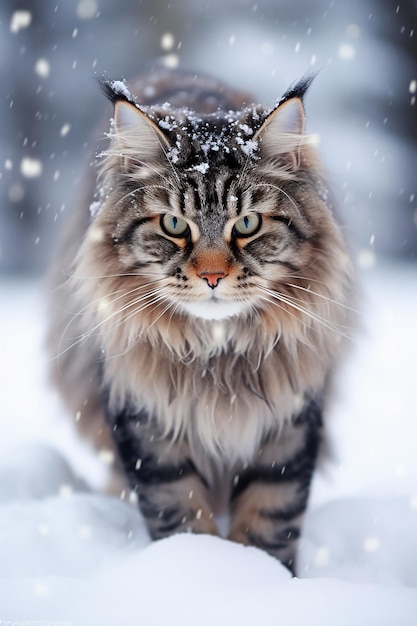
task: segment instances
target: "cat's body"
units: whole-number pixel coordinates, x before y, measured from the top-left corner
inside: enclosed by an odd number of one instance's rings
[[[212,500],[222,491],[231,504],[230,539],[264,548],[294,569],[295,550],[321,436],[322,416],[331,374],[341,356],[351,327],[352,267],[330,207],[315,150],[305,136],[302,99],[310,81],[304,80],[287,93],[273,112],[262,107],[246,107],[247,97],[210,79],[163,71],[139,80],[135,89],[138,107],[122,83],[107,81],[102,86],[116,108],[109,149],[104,150],[94,202],[92,187],[87,202],[78,204],[54,269],[56,286],[51,341],[57,359],[55,379],[81,427],[102,433],[105,416],[131,488],[138,492],[139,504],[154,539],[185,530],[216,533]]]

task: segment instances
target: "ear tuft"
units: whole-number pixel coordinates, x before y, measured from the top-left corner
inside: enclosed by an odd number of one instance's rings
[[[306,74],[289,88],[284,94],[277,105],[280,106],[285,102],[294,98],[296,98],[304,102],[304,99],[310,87],[318,72],[311,72]]]
[[[124,80],[111,80],[105,76],[103,76],[98,78],[99,85],[103,93],[114,106],[118,101],[123,101],[135,105],[135,101],[133,97],[130,93]]]
[[[165,152],[169,147],[169,142],[158,126],[136,103],[134,98],[130,93],[124,81],[117,81],[111,80],[106,77],[101,77],[99,83],[102,91],[114,106],[114,132],[112,136],[113,146],[118,145],[121,149],[124,164],[126,169],[130,169],[133,163],[137,165],[152,161],[157,161],[165,158]]]
[[[265,157],[279,162],[288,169],[293,170],[297,169],[300,163],[300,154],[304,138],[305,116],[303,101],[304,97],[316,74],[310,74],[304,77],[288,90],[268,116],[253,138],[260,141],[261,154]]]

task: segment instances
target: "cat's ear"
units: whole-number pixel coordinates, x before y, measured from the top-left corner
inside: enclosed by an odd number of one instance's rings
[[[305,139],[304,132],[306,119],[303,101],[304,96],[313,79],[313,75],[303,79],[289,90],[285,94],[278,104],[267,117],[253,138],[259,143],[261,157],[279,162],[287,168],[293,170],[299,168],[302,145]]]
[[[143,159],[148,161],[160,160],[165,150],[169,148],[169,144],[166,138],[155,123],[139,108],[135,105],[129,102],[122,100],[115,102],[114,119],[114,133],[124,148],[128,149],[130,148]]]
[[[157,161],[164,157],[164,152],[170,147],[167,139],[154,121],[149,118],[134,101],[124,82],[120,81],[112,81],[105,78],[100,81],[101,89],[114,106],[114,138],[119,144],[128,163],[135,161],[139,166],[142,162]]]

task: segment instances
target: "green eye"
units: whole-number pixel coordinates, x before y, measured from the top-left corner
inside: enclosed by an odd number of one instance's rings
[[[251,213],[242,217],[236,221],[234,225],[233,232],[236,237],[248,237],[258,232],[261,226],[261,216],[255,213]]]
[[[184,237],[188,235],[189,229],[187,222],[183,219],[172,214],[166,214],[161,217],[160,222],[162,230],[168,235],[172,237]]]

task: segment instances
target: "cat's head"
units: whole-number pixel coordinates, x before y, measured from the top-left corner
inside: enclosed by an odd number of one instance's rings
[[[323,324],[322,330],[329,326],[328,314],[333,302],[344,302],[350,267],[339,230],[330,211],[314,146],[305,132],[304,96],[312,78],[306,78],[288,91],[273,110],[257,107],[202,116],[185,109],[173,109],[168,105],[147,108],[137,105],[122,82],[105,80],[102,87],[115,106],[109,147],[103,154],[91,224],[80,255],[78,276],[84,272],[101,277],[96,296],[103,300],[102,315],[129,323],[141,331],[154,324],[166,324],[176,318],[215,320],[248,316],[282,333],[284,328],[298,326],[301,335],[306,327]]]

